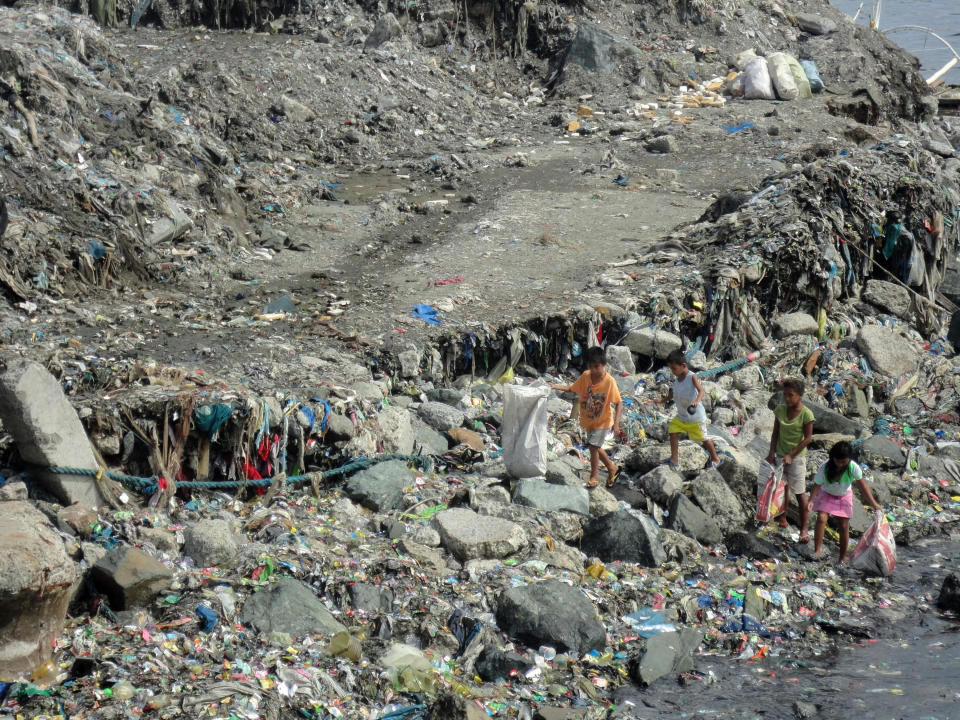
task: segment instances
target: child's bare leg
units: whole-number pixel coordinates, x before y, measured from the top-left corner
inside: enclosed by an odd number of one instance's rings
[[[815,527],[814,544],[815,542],[814,549],[815,554],[819,555],[821,551],[823,539],[828,517],[827,513],[822,511],[818,513],[817,523]]]
[[[671,456],[670,457],[671,462],[675,464],[679,463],[679,433],[673,433],[669,435]]]
[[[600,462],[602,462],[605,467],[610,475],[613,475],[617,468],[617,467],[612,461],[607,454],[604,449],[598,447],[598,457]]]
[[[711,459],[714,463],[719,463],[720,459],[716,451],[714,443],[710,440],[706,439],[703,441],[703,445],[710,455]]]
[[[600,447],[590,446],[590,465],[591,469],[590,476],[588,483],[592,485],[598,483],[598,476],[599,454],[601,451]]]
[[[797,494],[796,496],[799,505],[800,525],[800,536],[802,537],[806,535],[809,540],[808,522],[809,518],[808,509],[808,497],[806,493]],[[789,496],[789,491],[786,495],[787,499]]]
[[[839,554],[838,561],[841,562],[845,561],[849,540],[849,518],[838,518],[840,528],[839,532],[840,536]]]

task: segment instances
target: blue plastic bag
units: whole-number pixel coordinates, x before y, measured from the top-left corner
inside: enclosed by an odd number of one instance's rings
[[[814,61],[810,60],[801,60],[800,64],[804,71],[810,84],[811,91],[814,93],[820,93],[825,89],[825,85],[820,75],[817,67]]]
[[[663,632],[671,632],[676,630],[675,626],[667,622],[663,612],[654,610],[650,607],[645,607],[625,617],[642,638],[648,639]]]

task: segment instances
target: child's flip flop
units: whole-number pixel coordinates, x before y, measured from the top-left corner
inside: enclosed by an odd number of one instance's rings
[[[585,488],[590,489],[597,488],[599,484],[598,478],[592,478],[586,483]]]
[[[663,466],[665,466],[675,470],[678,470],[679,468],[678,464],[669,459],[660,464]]]
[[[606,482],[606,487],[609,488],[613,487],[618,479],[622,471],[622,468],[618,466],[613,474],[610,474]]]

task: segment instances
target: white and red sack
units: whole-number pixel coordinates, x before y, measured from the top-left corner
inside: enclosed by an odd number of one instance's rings
[[[882,511],[876,510],[874,522],[860,540],[853,552],[851,559],[851,567],[869,574],[884,576],[890,576],[896,564],[896,547],[893,533]]]
[[[785,508],[787,486],[783,476],[783,468],[780,464],[772,465],[765,460],[761,462],[758,474],[758,487],[760,491],[758,499],[756,518],[761,525],[765,525],[780,514]]]

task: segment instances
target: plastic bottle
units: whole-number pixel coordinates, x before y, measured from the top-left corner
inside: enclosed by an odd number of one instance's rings
[[[135,687],[127,680],[122,680],[111,687],[113,697],[119,700],[124,701],[132,699],[136,693]]]
[[[328,650],[331,655],[337,657],[345,657],[354,662],[358,662],[362,654],[362,649],[359,640],[346,631],[342,631],[333,636],[330,642]]]

